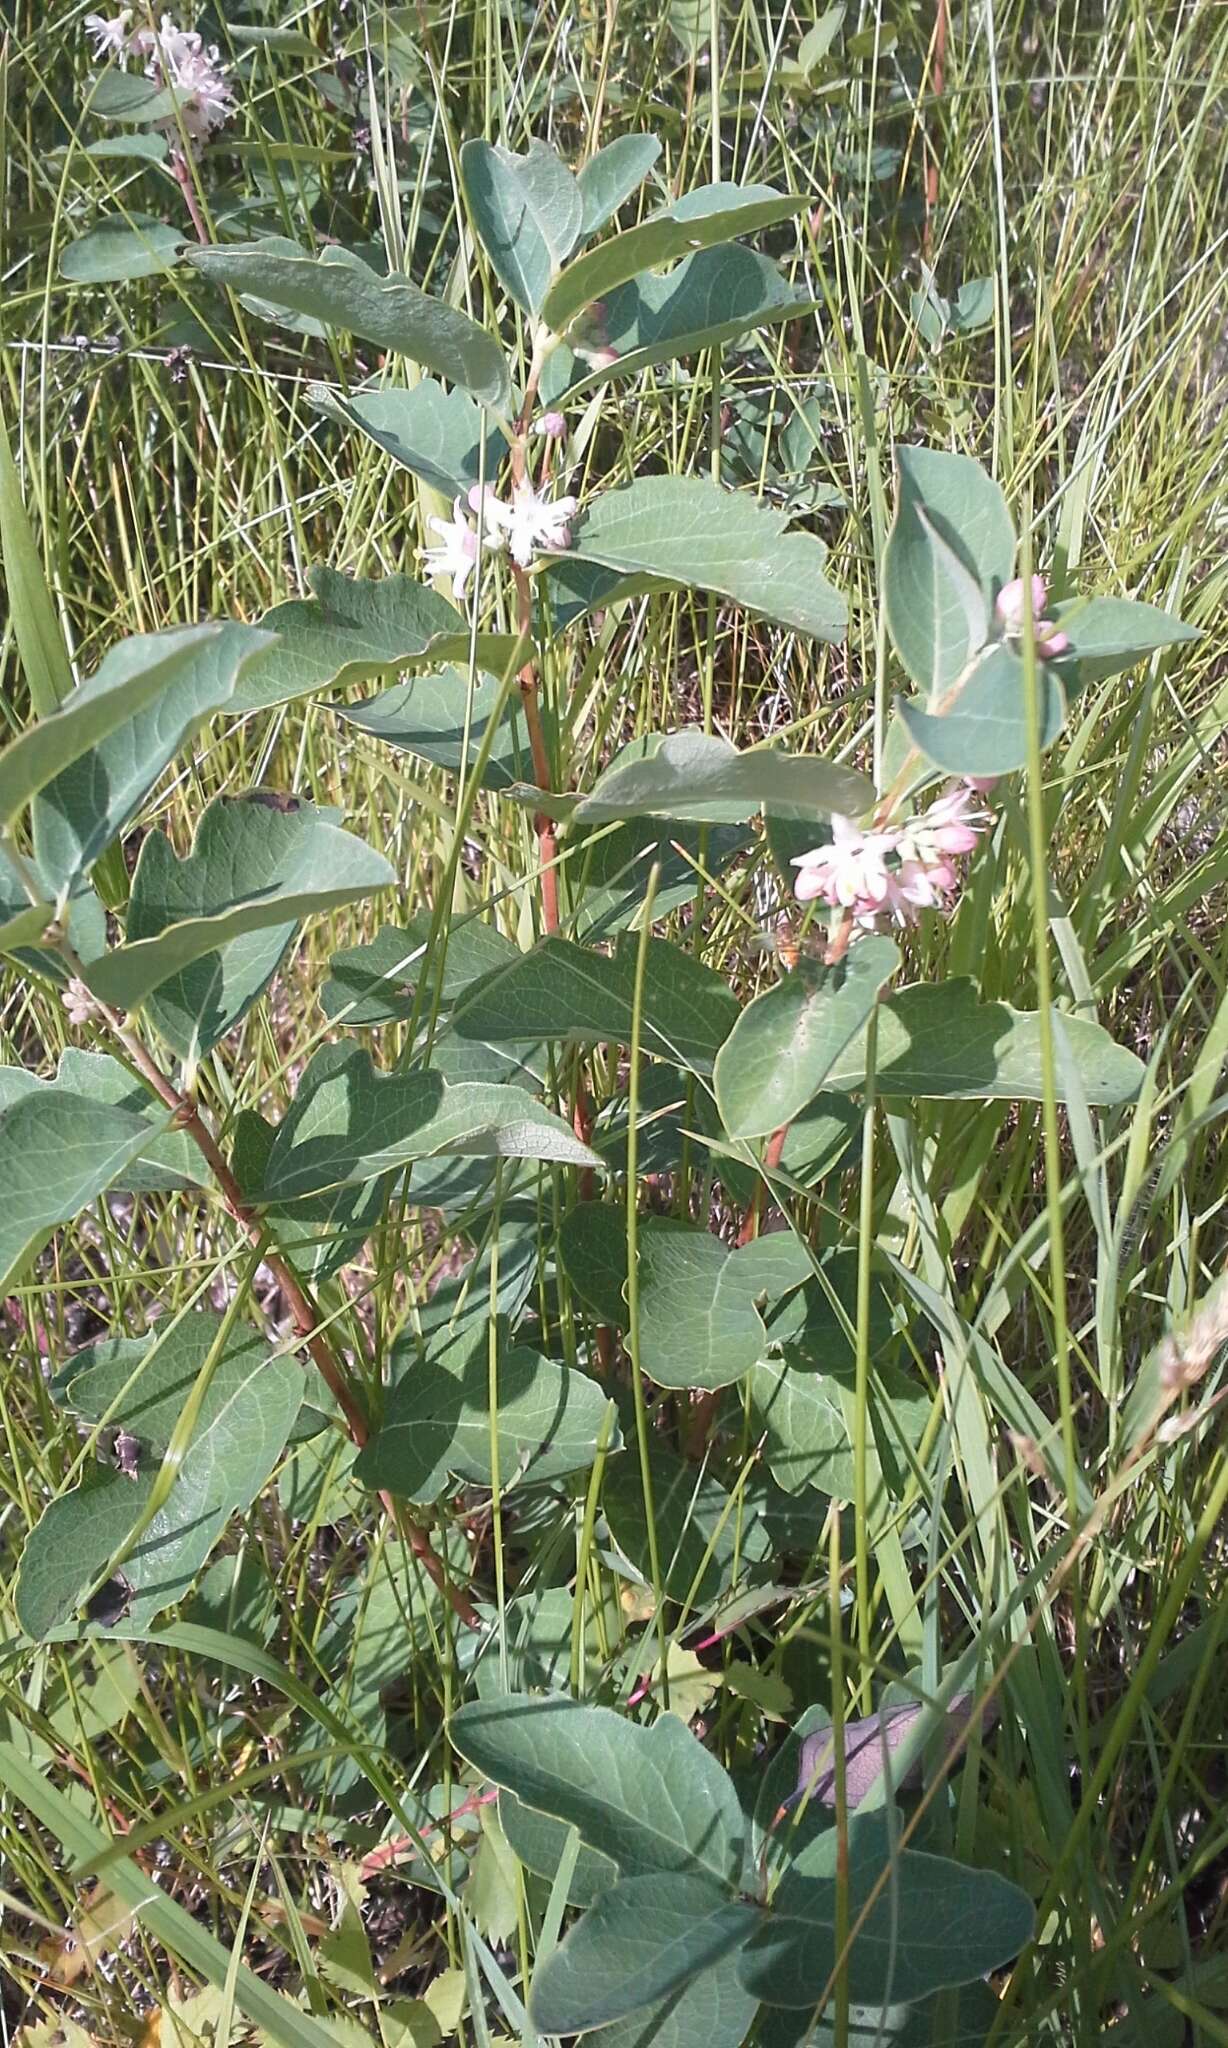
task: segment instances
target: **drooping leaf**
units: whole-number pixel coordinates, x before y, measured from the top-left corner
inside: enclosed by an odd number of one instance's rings
[[[720,1766],[679,1720],[664,1714],[648,1729],[609,1709],[584,1705],[566,1696],[508,1695],[463,1706],[448,1724],[454,1746],[490,1781],[513,1792],[527,1805],[575,1826],[585,1844],[613,1860],[623,1878],[658,1873],[690,1873],[732,1885],[740,1875],[746,1825],[732,1784]]]
[[[484,476],[491,482],[506,453],[505,439],[465,390],[446,391],[434,378],[423,378],[412,388],[389,386],[345,395],[318,384],[308,388],[309,401],[329,417],[364,434],[402,466],[449,499],[464,495]]]
[[[290,600],[271,609],[258,624],[278,636],[278,644],[251,667],[232,700],[232,710],[239,715],[265,710],[326,688],[391,676],[422,665],[469,659],[471,633],[463,615],[434,590],[405,576],[369,581],[355,580],[318,566],[309,575],[313,598]],[[513,635],[478,633],[476,661],[497,671],[505,671],[519,644]]]
[[[847,604],[825,576],[826,549],[814,535],[788,531],[784,516],[745,493],[727,491],[710,481],[657,475],[597,497],[572,530],[572,551],[577,559],[600,564],[627,577],[647,576],[720,594],[783,625],[824,640],[841,640],[847,627]]]
[[[185,1132],[167,1128],[163,1106],[116,1060],[108,1055],[68,1048],[61,1055],[54,1081],[44,1081],[24,1067],[0,1066],[0,1112],[22,1098],[49,1089],[59,1089],[92,1103],[120,1109],[147,1120],[148,1144],[123,1164],[110,1184],[126,1192],[139,1193],[181,1190],[205,1184],[208,1175],[197,1149]]]
[[[1199,632],[1168,612],[1136,600],[1095,597],[1075,600],[1048,608],[1054,624],[1069,637],[1070,649],[1057,659],[1057,669],[1069,691],[1111,676],[1135,665],[1160,647],[1197,640]]]
[[[111,283],[137,279],[169,271],[176,263],[185,240],[183,230],[143,215],[137,214],[102,220],[67,245],[60,258],[61,275],[72,282],[88,284]]]
[[[593,2031],[586,2037],[587,2048],[741,2048],[760,2005],[741,1988],[737,1975],[737,1957],[735,1951],[693,1978],[681,1989],[658,2003]]]
[[[434,1502],[449,1479],[488,1486],[493,1478],[488,1344],[484,1335],[475,1348],[421,1361],[401,1377],[390,1395],[382,1422],[362,1452],[355,1469],[357,1478],[373,1489],[385,1489],[414,1502]],[[502,1351],[496,1364],[498,1469],[500,1489],[562,1477],[591,1465],[610,1401],[597,1384],[582,1373],[521,1346]],[[606,1437],[610,1448],[617,1449],[622,1441],[616,1426]]]
[[[898,655],[913,682],[932,696],[952,684],[976,649],[972,607],[974,594],[987,621],[998,591],[1012,578],[1016,543],[1012,521],[1001,489],[973,459],[933,449],[904,447],[897,450],[898,490],[896,514],[885,554],[883,595],[889,632]]]
[[[397,684],[377,697],[359,704],[332,707],[343,720],[385,744],[461,776],[473,764],[503,692],[500,684],[490,675],[475,676],[471,700],[467,674],[450,667]],[[519,697],[504,705],[480,785],[499,792],[517,784],[531,771],[531,755]],[[464,746],[467,703],[471,707],[468,754]]]
[[[748,1567],[763,1565],[772,1550],[768,1530],[754,1498],[737,1502],[711,1472],[654,1443],[649,1454],[656,1545],[664,1593],[679,1604],[690,1600],[701,1606],[717,1597],[744,1576]],[[647,1584],[652,1582],[652,1551],[638,1461],[624,1457],[607,1471],[603,1485],[603,1504],[614,1542]]]
[[[8,1289],[58,1225],[69,1221],[110,1185],[149,1145],[157,1127],[151,1119],[54,1085],[22,1094],[0,1113],[0,1181],[5,1191],[0,1231],[0,1288]]]
[[[877,1086],[885,1094],[975,1099],[1038,1100],[1043,1098],[1038,1013],[1018,1011],[1003,1003],[980,1003],[973,981],[960,978],[933,985],[915,984],[882,1001],[878,1007]],[[1134,1099],[1143,1078],[1142,1062],[1091,1020],[1063,1014],[1063,1027],[1087,1102],[1097,1105],[1121,1103]],[[866,1078],[864,1033],[842,1053],[828,1076],[828,1088],[843,1091],[859,1088]],[[1057,1086],[1060,1100],[1063,1080],[1059,1071]]]
[[[374,894],[395,880],[390,863],[363,842],[326,821],[308,804],[286,812],[262,801],[255,797],[219,798],[203,813],[189,854],[179,860],[165,836],[152,832],[143,842],[133,881],[125,944],[87,966],[88,985],[105,1000],[130,1010],[166,981],[243,935],[294,924],[303,917]]]
[[[529,2011],[534,2025],[544,2033],[565,2034],[600,2026],[633,2013],[685,1986],[689,1980],[744,1945],[761,1919],[761,1909],[731,1896],[729,1888],[705,1875],[676,1873],[633,1877],[604,1892],[534,1972]]]
[[[382,278],[356,256],[340,248],[326,248],[317,259],[289,240],[272,235],[254,243],[190,249],[186,258],[213,283],[319,320],[324,326],[350,332],[378,346],[406,356],[469,390],[482,401],[506,412],[510,395],[507,365],[499,344],[463,312],[420,291],[408,278],[394,273]]]
[[[198,1061],[238,1024],[264,992],[293,943],[298,926],[292,922],[244,934],[191,963],[179,973],[161,982],[145,999],[146,1014],[162,1036],[184,1061]]]
[[[179,629],[165,634],[134,636],[112,647],[96,672],[61,703],[58,709],[29,726],[0,753],[0,825],[9,823],[35,795],[74,762],[159,696],[225,630],[218,625]]]
[[[804,209],[804,200],[778,194],[766,186],[719,183],[697,188],[661,209],[647,221],[595,247],[569,265],[547,293],[541,307],[542,318],[557,333],[562,333],[583,309],[628,280],[697,250],[729,241],[791,217]]]
[[[383,927],[371,942],[334,954],[320,996],[321,1009],[329,1020],[355,1028],[411,1018],[414,1007],[414,991],[424,973],[434,991],[439,962],[428,954],[432,924],[430,913],[422,913],[403,927]],[[468,987],[478,980],[518,962],[520,949],[489,923],[473,918],[451,924],[444,934],[446,941],[439,992],[442,1011],[448,1012]]]
[[[294,1102],[280,1125],[267,1163],[263,1199],[283,1202],[349,1182],[365,1181],[414,1161],[446,1153],[475,1157],[545,1158],[592,1166],[601,1163],[562,1120],[520,1090],[479,1083],[450,1085],[434,1072],[379,1073],[362,1047],[325,1046],[314,1056],[300,1082]]]
[[[848,1828],[848,1925],[855,1925],[881,1877],[886,1880],[850,1946],[847,1975],[850,1997],[860,2005],[881,2006],[892,2001],[910,2003],[946,1986],[972,1982],[1017,1953],[1031,1936],[1035,1914],[1026,1893],[994,1873],[911,1850],[893,1850],[884,1815],[853,1815]],[[771,1914],[739,1956],[739,1976],[745,1989],[774,2005],[808,2008],[818,2001],[835,1967],[837,1829],[831,1828],[812,1836],[791,1860],[773,1896]]]
[[[873,801],[872,785],[855,771],[808,756],[790,756],[769,747],[739,752],[730,742],[692,727],[671,733],[648,735],[645,740],[625,749],[598,778],[588,796],[555,800],[555,813],[576,825],[652,816],[709,823],[731,824],[745,821],[761,809],[771,814],[815,818],[837,811],[856,816]],[[525,792],[527,802],[536,792]]]
[[[815,301],[792,286],[770,259],[735,243],[696,253],[660,277],[651,273],[623,284],[604,301],[604,343],[617,352],[617,360],[588,367],[576,359],[574,380],[567,385],[568,396],[578,396],[611,378],[635,375],[647,366],[727,343],[743,334],[810,313]]]
[[[120,1421],[141,1446],[135,1479],[113,1467],[90,1466],[80,1485],[50,1503],[24,1547],[16,1588],[17,1613],[27,1633],[40,1638],[66,1622],[146,1513],[163,1455],[222,1328],[221,1317],[204,1312],[183,1317],[163,1338],[110,1340],[92,1349],[69,1384],[69,1401],[87,1421]],[[214,1366],[168,1496],[119,1568],[133,1596],[126,1623],[140,1627],[184,1593],[233,1513],[250,1506],[284,1447],[304,1393],[303,1369],[291,1355],[274,1353],[254,1332],[236,1330]]]
[[[976,777],[1007,774],[1026,766],[1029,754],[1029,714],[1023,661],[1017,649],[1003,640],[990,644],[957,684],[946,691],[942,713],[929,712],[909,698],[897,698],[897,708],[911,742],[935,765],[950,773]],[[1067,710],[1063,690],[1052,663],[1037,662],[1036,685],[1040,711],[1040,745],[1047,748],[1061,732]]]
[[[864,1027],[880,991],[899,967],[900,953],[890,939],[870,935],[861,941],[835,968],[813,967],[805,963],[746,1007],[719,1052],[714,1069],[716,1100],[725,1129],[734,1137],[764,1136],[786,1125],[814,1099],[846,1044]]]
[[[809,1251],[789,1231],[762,1236],[734,1250],[706,1231],[665,1218],[644,1218],[637,1235],[640,1366],[654,1381],[670,1387],[721,1387],[745,1375],[773,1342],[793,1333],[793,1318],[781,1316],[781,1304],[815,1275]],[[626,1326],[626,1238],[622,1212],[605,1204],[581,1204],[564,1219],[558,1250],[571,1284],[602,1318]]]
[[[582,202],[581,237],[586,239],[597,231],[639,187],[657,160],[661,146],[657,137],[645,133],[632,133],[617,138],[597,151],[576,174]]]
[[[478,1039],[497,1045],[561,1039],[574,1044],[630,1043],[638,940],[624,935],[611,958],[553,936],[484,981],[455,1007],[452,1028],[461,1039]],[[676,1064],[707,1072],[737,1013],[736,1002],[724,981],[694,957],[664,940],[650,939],[647,946],[641,1042],[645,1050]]]
[[[135,814],[166,767],[205,717],[230,702],[244,673],[276,644],[272,635],[232,623],[187,652],[154,700],[74,761],[42,789],[34,808],[35,847],[41,872],[58,889],[69,887],[88,869]]]
[[[476,138],[465,143],[460,154],[461,178],[469,210],[480,240],[503,287],[524,311],[537,315],[551,283],[575,245],[583,227],[583,199],[578,183],[549,144],[534,139],[523,156]]]

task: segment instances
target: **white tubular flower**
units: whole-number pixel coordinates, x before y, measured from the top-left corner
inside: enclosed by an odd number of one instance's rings
[[[975,790],[966,783],[952,785],[923,812],[903,826],[899,836],[901,858],[930,866],[944,865],[952,856],[972,852],[990,822],[989,813],[977,804]]]
[[[457,497],[454,502],[453,520],[449,522],[434,517],[427,522],[429,528],[440,536],[439,544],[418,550],[419,557],[431,576],[446,575],[452,579],[455,594],[458,600],[463,598],[467,583],[475,568],[479,551],[478,535],[466,516],[461,498]]]
[[[96,63],[112,58],[124,69],[130,50],[129,24],[132,18],[132,8],[125,8],[112,19],[96,14],[86,15],[83,25],[84,31],[93,41],[92,55]]]
[[[96,1014],[96,1006],[93,996],[84,982],[74,977],[67,984],[62,994],[62,1002],[69,1021],[78,1027],[90,1021]]]
[[[852,909],[855,914],[877,913],[892,895],[892,878],[885,859],[897,846],[894,832],[864,833],[851,819],[834,813],[831,820],[833,835],[832,845],[813,849],[791,863],[800,870],[794,890],[799,901],[821,899],[833,908]]]
[[[577,500],[570,496],[551,501],[538,494],[530,483],[525,482],[514,486],[512,503],[507,519],[508,544],[512,557],[521,568],[529,568],[539,547],[554,551],[566,550],[571,544],[570,522],[577,509]]]

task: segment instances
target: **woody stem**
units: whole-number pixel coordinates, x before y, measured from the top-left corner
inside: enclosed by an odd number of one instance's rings
[[[264,1261],[276,1279],[291,1313],[296,1332],[338,1405],[352,1441],[361,1448],[369,1439],[369,1424],[320,1322],[319,1313],[296,1273],[280,1252],[265,1243],[265,1232],[254,1209],[247,1202],[196,1102],[176,1087],[120,1013],[95,997],[95,1008],[148,1087],[171,1112],[176,1126],[190,1137],[211,1170],[226,1209],[253,1246],[263,1246]],[[469,1627],[481,1626],[477,1612],[465,1591],[451,1582],[445,1566],[433,1549],[428,1535],[390,1494],[381,1491],[380,1499],[392,1522],[460,1619]],[[62,947],[70,968],[79,975],[80,962]]]

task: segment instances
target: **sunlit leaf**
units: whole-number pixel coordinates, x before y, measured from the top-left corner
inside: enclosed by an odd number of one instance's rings
[[[627,577],[648,576],[716,593],[797,631],[826,640],[841,640],[847,627],[847,606],[825,575],[826,549],[813,534],[788,531],[785,516],[746,493],[726,491],[709,480],[657,475],[593,499],[572,530],[572,550],[578,560],[598,563]]]
[[[629,279],[702,248],[723,243],[789,218],[804,209],[804,199],[782,195],[765,186],[719,183],[697,188],[669,203],[647,221],[594,247],[569,265],[547,293],[541,307],[542,317],[556,333],[562,333],[583,309]]]
[[[496,341],[462,311],[420,291],[408,278],[395,273],[381,277],[352,252],[329,246],[316,258],[283,237],[269,236],[253,243],[191,248],[186,259],[212,282],[315,319],[327,327],[351,332],[378,346],[406,356],[471,391],[484,402],[506,411],[510,396],[507,363]]]

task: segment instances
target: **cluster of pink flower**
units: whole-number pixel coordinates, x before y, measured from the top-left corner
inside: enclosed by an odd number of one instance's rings
[[[1042,616],[1048,597],[1048,586],[1045,578],[1037,573],[1031,577],[1031,594],[1036,655],[1041,659],[1053,659],[1067,651],[1070,645],[1068,635]],[[996,611],[1009,639],[1021,639],[1023,632],[1027,596],[1023,579],[1017,577],[1003,587],[996,600]]]
[[[191,143],[200,143],[229,118],[234,108],[234,98],[220,67],[220,54],[216,44],[206,49],[199,33],[179,29],[168,15],[162,15],[160,27],[132,26],[133,8],[125,8],[112,19],[93,14],[86,16],[83,28],[93,41],[95,59],[112,58],[126,69],[129,59],[143,61],[146,76],[175,93],[176,111],[159,125],[171,134],[179,133],[179,122]]]
[[[990,823],[990,813],[977,803],[982,784],[953,784],[921,814],[899,825],[864,830],[848,817],[832,815],[833,842],[796,858],[795,894],[799,901],[821,900],[837,911],[851,913],[855,933],[880,929],[885,923],[913,923],[923,909],[944,909],[959,885],[958,858],[971,852]]]
[[[429,574],[450,576],[457,598],[461,600],[482,548],[496,553],[506,548],[520,569],[529,568],[539,548],[557,552],[570,546],[570,523],[578,506],[575,497],[567,496],[550,501],[527,481],[514,485],[510,504],[502,501],[490,487],[472,486],[467,502],[458,496],[454,501],[452,520],[430,519],[427,526],[440,537],[437,544],[418,551]],[[480,515],[480,531],[469,512]],[[546,415],[551,423],[560,416]]]

